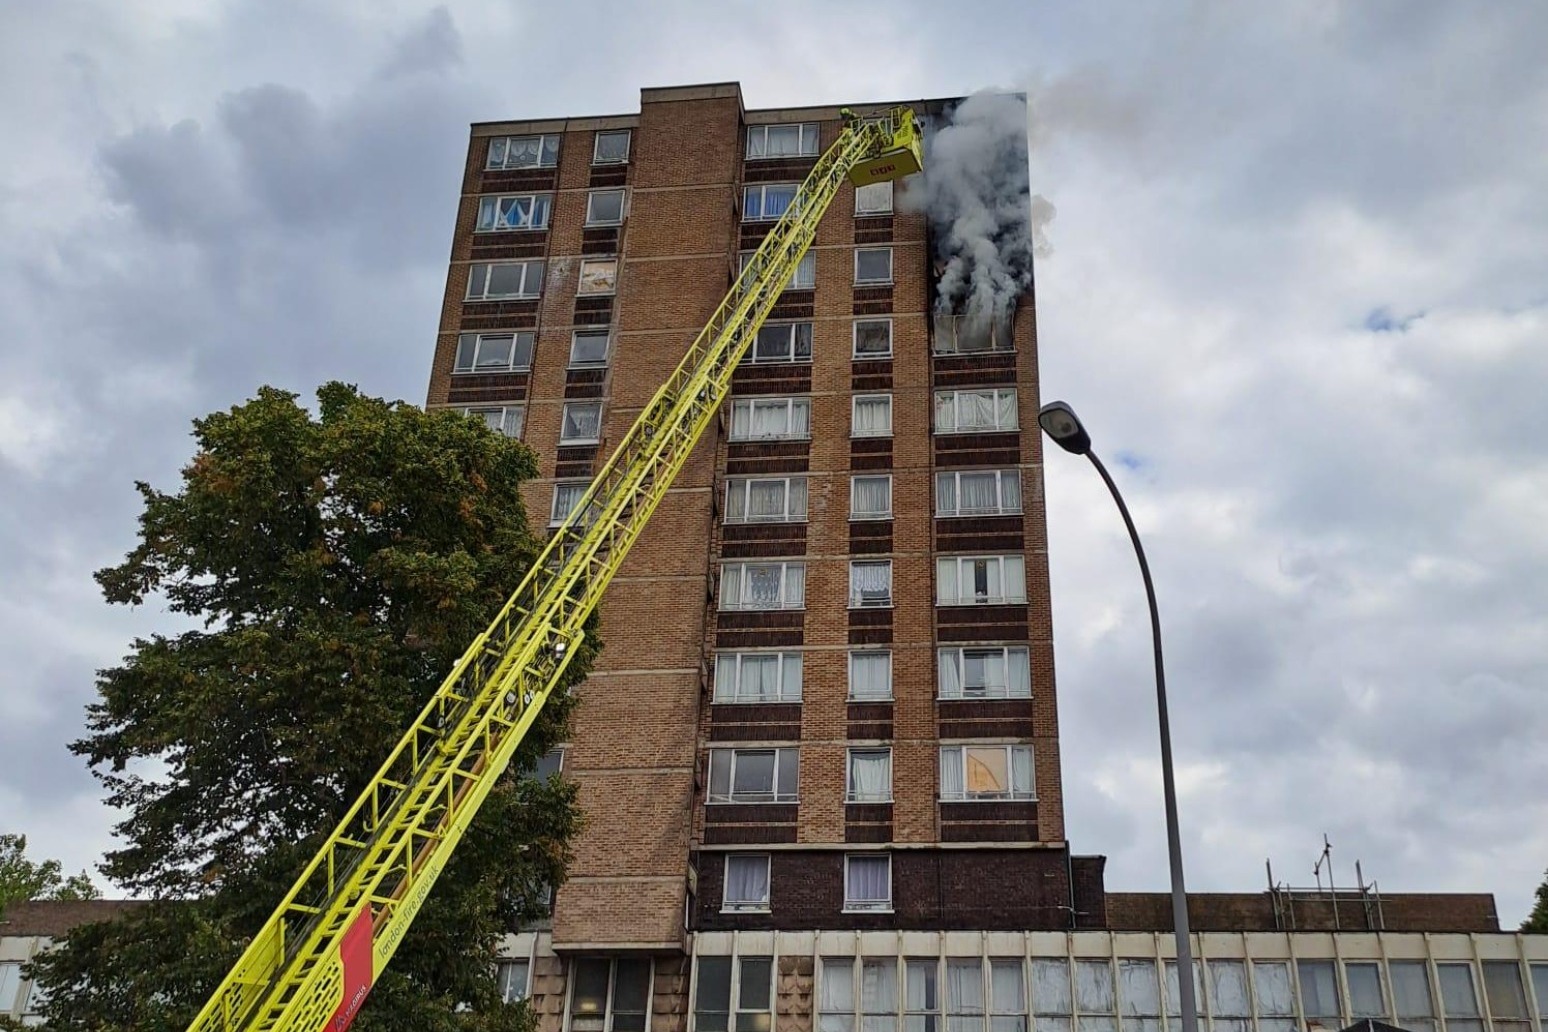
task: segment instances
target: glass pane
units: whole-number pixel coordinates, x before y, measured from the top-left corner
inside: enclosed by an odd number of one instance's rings
[[[522,293],[524,266],[520,264],[500,264],[490,266],[488,296],[513,296]]]
[[[480,369],[489,368],[509,368],[515,339],[511,336],[489,336],[482,338],[479,346],[476,367]]]
[[[984,1010],[984,992],[981,962],[976,959],[953,959],[946,963],[946,1007],[949,1014],[982,1014]]]
[[[853,957],[823,957],[821,969],[821,993],[818,1006],[819,1013],[825,1016],[834,1014],[851,1012],[854,1008],[854,972]]]
[[[610,961],[603,959],[580,959],[576,961],[571,1005],[572,1013],[578,1015],[601,1015],[605,1012],[610,966]]]
[[[1035,1032],[1072,1032],[1073,1025],[1071,1017],[1065,1016],[1056,1017],[1039,1015],[1035,1020]]]
[[[474,365],[478,335],[474,334],[461,334],[459,338],[454,363],[454,371],[464,371],[472,369]]]
[[[964,749],[965,763],[966,790],[969,795],[1000,795],[1008,792],[1009,780],[1007,749],[1001,747],[968,747]],[[1108,986],[1109,997],[1111,993],[1111,980],[1109,975]]]
[[[798,771],[799,751],[796,747],[778,750],[778,791],[781,798],[794,799],[798,791]]]
[[[1008,1016],[996,1015],[990,1019],[990,1032],[1027,1032],[1027,1018],[1023,1015]]]
[[[649,1010],[650,987],[650,962],[646,960],[629,960],[621,959],[616,962],[613,1002],[614,1018],[613,1027],[618,1032],[629,1032],[644,1028],[644,1015]],[[621,1021],[627,1016],[638,1019],[634,1021]]]
[[[738,960],[739,970],[739,994],[738,1011],[769,1010],[771,980],[771,958],[761,958],[743,957]]]
[[[1120,1025],[1122,1032],[1163,1032],[1163,1019],[1158,1016],[1151,1016],[1137,1017],[1124,1015],[1120,1020]]]
[[[1114,1012],[1114,980],[1111,965],[1105,960],[1077,960],[1075,970],[1075,985],[1077,1009],[1080,1013],[1104,1014]],[[971,754],[977,750],[970,750],[969,767],[970,786],[972,777]]]
[[[1288,965],[1280,963],[1255,963],[1253,967],[1254,987],[1256,991],[1258,1014],[1268,1016],[1291,1016],[1295,1013],[1293,993],[1289,975]]]
[[[1119,996],[1123,1015],[1158,1016],[1162,1013],[1157,965],[1151,960],[1120,959],[1118,963]],[[1125,1029],[1130,1026],[1125,1021]]]
[[[1469,963],[1444,963],[1436,966],[1446,1018],[1459,1017],[1474,1017],[1480,1014]],[[1448,1026],[1454,1027],[1453,1023],[1448,1022]]]
[[[571,366],[607,364],[608,338],[606,334],[578,333],[572,338]]]
[[[1071,1014],[1071,993],[1068,960],[1061,959],[1035,959],[1032,963],[1032,1000],[1036,1014]],[[1041,1020],[1036,1024],[1039,1030],[1044,1029]]]
[[[1165,992],[1166,1014],[1171,1015],[1180,1015],[1181,1009],[1177,961],[1165,961]],[[1194,997],[1197,1011],[1204,1012],[1205,1006],[1202,966],[1196,959],[1193,966],[1193,975]]]
[[[743,751],[736,754],[734,773],[733,794],[737,796],[762,797],[771,797],[774,787],[774,776],[775,754],[773,750],[761,751]]]
[[[1109,1016],[1082,1015],[1078,1018],[1077,1025],[1078,1032],[1117,1032],[1117,1023],[1115,1017]]]
[[[1298,961],[1297,966],[1300,984],[1303,1010],[1306,1018],[1321,1017],[1336,1018],[1340,1013],[1338,989],[1332,961]]]
[[[1352,1017],[1357,1019],[1369,1017],[1374,1018],[1384,1017],[1387,1013],[1381,983],[1379,966],[1374,963],[1345,963],[1345,974],[1350,1000]]]
[[[706,1011],[727,1012],[730,1006],[730,977],[731,959],[727,957],[701,957],[698,962],[698,977],[696,999],[696,1008],[701,1014]],[[725,1029],[723,1023],[719,1029]]]
[[[1211,960],[1208,965],[1211,995],[1211,1012],[1217,1016],[1248,1016],[1252,1013],[1247,986],[1245,964],[1239,961],[1221,961]]]
[[[1258,1024],[1259,1032],[1298,1032],[1298,1023],[1292,1018],[1266,1018],[1260,1017]],[[1413,1029],[1409,1032],[1422,1032],[1417,1029]]]
[[[523,332],[515,335],[514,341],[512,362],[513,368],[524,369],[530,368],[534,338],[534,334],[530,332]]]
[[[1434,1013],[1426,964],[1422,961],[1392,961],[1389,965],[1395,1008],[1400,1025],[1407,1019],[1418,1017],[1432,1017]]]
[[[1544,1032],[1548,1032],[1548,964],[1532,964],[1530,970],[1541,1024]]]
[[[587,223],[611,223],[621,221],[624,195],[622,191],[599,191],[589,194]]]
[[[1528,1015],[1525,995],[1519,965],[1513,961],[1485,961],[1482,966],[1484,983],[1490,1012],[1494,1019],[1525,1019]]]
[[[934,959],[928,960],[906,960],[906,992],[905,1005],[907,1010],[914,1011],[928,1010],[933,1011],[939,1009],[937,982],[937,964]]]
[[[993,959],[991,963],[991,1009],[996,1014],[1022,1014],[1026,1012],[1022,962],[1018,959]]]
[[[862,961],[861,984],[861,1008],[863,1013],[869,1015],[889,1015],[897,1012],[897,973],[896,962],[892,960],[867,960]],[[868,1021],[865,1027],[870,1032],[874,1032],[872,1024]],[[890,1018],[887,1027],[891,1029]]]

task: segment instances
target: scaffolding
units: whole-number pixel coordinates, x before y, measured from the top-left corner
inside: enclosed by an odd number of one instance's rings
[[[1270,860],[1265,861],[1266,870],[1276,929],[1283,931],[1311,930],[1356,931],[1381,931],[1385,929],[1382,899],[1377,882],[1365,882],[1360,860],[1355,861],[1355,887],[1340,889],[1334,883],[1331,844],[1325,834],[1323,849],[1313,867],[1315,887],[1295,887],[1275,880]]]

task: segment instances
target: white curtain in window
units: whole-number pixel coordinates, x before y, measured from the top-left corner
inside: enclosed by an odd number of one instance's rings
[[[1002,562],[1003,571],[1000,595],[1008,601],[1015,602],[1024,602],[1026,597],[1025,584],[1025,558],[1018,555],[1004,556]]]
[[[786,564],[784,574],[784,605],[791,607],[799,607],[804,605],[804,592],[805,570],[804,564]]]
[[[803,436],[810,434],[810,402],[806,399],[792,400],[789,431],[792,435]]]
[[[768,608],[778,606],[781,599],[782,567],[776,563],[771,565],[749,565],[745,568],[746,586],[744,598],[753,605],[760,608]]]
[[[853,857],[849,859],[847,897],[848,901],[861,904],[883,904],[890,901],[890,865],[887,857]]]
[[[1427,1018],[1433,1016],[1427,969],[1422,961],[1414,962],[1392,961],[1389,967],[1397,1016],[1404,1027],[1412,1027],[1401,1019],[1418,1017]],[[1289,1014],[1294,1010],[1278,1011],[1263,1011],[1265,965],[1259,964],[1254,969],[1260,1013]],[[1539,1007],[1548,1017],[1548,966],[1541,969],[1543,976],[1543,987],[1539,991]],[[1289,999],[1288,973],[1283,973],[1285,999]]]
[[[785,435],[789,429],[789,403],[781,401],[774,403],[752,403],[752,435],[756,437],[772,437]]]
[[[861,985],[861,1010],[866,1017],[865,1032],[893,1032],[894,1020],[892,1016],[897,1013],[897,967],[895,959],[873,960],[862,960]]]
[[[849,1032],[853,1026],[854,975],[852,958],[825,958],[822,962],[821,994],[819,1000],[819,1032]]]
[[[781,217],[789,207],[794,197],[795,188],[790,186],[771,186],[765,187],[762,216],[771,219]]]
[[[770,519],[783,517],[785,513],[786,482],[782,480],[755,480],[750,482],[749,491],[748,516],[755,519]]]
[[[890,432],[890,397],[858,398],[854,405],[854,420],[853,433],[860,435],[880,435]]]
[[[959,491],[961,511],[965,513],[983,513],[997,511],[999,507],[996,486],[996,476],[992,473],[979,473],[975,474],[963,473],[959,480]]]
[[[730,434],[733,439],[744,439],[752,435],[752,407],[750,403],[736,402],[732,405],[731,418],[731,427]]]
[[[783,655],[783,661],[781,665],[781,677],[782,681],[780,697],[785,701],[795,701],[801,699],[802,658],[799,653],[788,653]]]
[[[978,960],[954,960],[947,963],[945,989],[947,1017],[947,1032],[982,1032],[984,1025],[984,992],[981,966]]]
[[[944,392],[936,394],[935,405],[936,429],[949,431],[957,428],[955,396],[952,392]]]
[[[1016,425],[1016,396],[1014,391],[1002,391],[998,393],[997,406],[997,417],[996,426],[1003,428],[1008,428]]]
[[[857,653],[851,656],[851,696],[856,699],[887,699],[891,696],[890,675],[890,653]]]
[[[731,520],[741,520],[747,517],[747,485],[745,481],[732,480],[727,483],[726,508],[726,519]]]
[[[960,747],[941,748],[940,757],[940,792],[943,799],[962,799],[964,795],[964,787],[962,757],[962,751]]]
[[[1029,651],[1024,648],[1012,648],[1007,650],[1006,663],[1006,674],[1007,694],[1012,697],[1030,697]]]
[[[779,674],[779,657],[775,655],[750,655],[741,657],[741,681],[738,693],[739,698],[772,701],[778,697],[780,683]]]
[[[561,439],[580,440],[594,439],[598,436],[600,424],[600,407],[593,405],[566,405],[564,411],[564,426]]]
[[[938,601],[943,604],[952,604],[958,599],[958,588],[957,577],[959,564],[957,559],[952,557],[940,557],[937,561],[937,593]]]
[[[853,799],[863,801],[883,801],[891,798],[891,756],[889,751],[878,751],[852,752],[850,756],[850,779]]]
[[[960,670],[961,652],[957,649],[941,649],[938,656],[939,695],[944,698],[960,697],[963,688]]]
[[[1033,786],[1032,753],[1030,749],[1025,747],[1015,747],[1010,750],[1011,756],[1011,787],[1014,794],[1028,797],[1032,794]]]
[[[995,426],[996,402],[996,391],[984,391],[982,392],[964,392],[958,396],[964,424],[978,428],[991,428]]]
[[[891,563],[851,563],[851,597],[860,603],[881,603],[891,598]]]
[[[854,515],[871,515],[891,513],[891,477],[877,476],[875,477],[856,477],[852,482]]]
[[[729,855],[727,859],[726,882],[726,901],[730,903],[752,904],[767,903],[769,896],[769,859],[765,856],[743,856]]]
[[[793,517],[804,517],[807,512],[807,480],[803,477],[790,480],[788,486],[789,499],[788,506],[788,512]]]
[[[732,609],[741,608],[746,604],[742,589],[742,576],[743,566],[739,564],[727,564],[722,569],[720,588],[723,609]]]

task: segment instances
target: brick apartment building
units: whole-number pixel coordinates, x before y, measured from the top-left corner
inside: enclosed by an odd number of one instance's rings
[[[547,763],[576,781],[588,820],[548,924],[509,936],[501,978],[508,998],[530,997],[547,1032],[941,1032],[1074,1032],[1160,1032],[1175,1029],[1177,976],[1166,895],[1105,892],[1101,857],[1072,854],[1064,822],[1039,432],[1035,313],[1029,289],[1009,322],[979,335],[933,316],[936,263],[928,221],[876,187],[839,194],[812,249],[735,378],[728,411],[701,443],[612,586],[602,609],[603,655],[582,691],[571,742]],[[427,402],[477,413],[534,448],[541,470],[526,499],[534,521],[559,519],[683,353],[841,123],[838,107],[747,111],[737,84],[643,90],[639,114],[473,125]],[[1381,895],[1367,888],[1335,894],[1288,891],[1191,896],[1199,1003],[1215,1032],[1334,1030],[1368,1016],[1424,1032],[1548,1032],[1548,938],[1501,933],[1490,895]],[[0,1012],[27,1013],[20,962],[63,932],[42,904],[19,909],[0,931]],[[926,120],[947,117],[951,101],[915,103]]]

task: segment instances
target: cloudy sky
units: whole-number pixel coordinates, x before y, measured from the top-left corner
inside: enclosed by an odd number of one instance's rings
[[[1266,857],[1283,877],[1305,884],[1326,831],[1344,883],[1357,857],[1385,889],[1495,891],[1504,922],[1519,922],[1548,859],[1548,81],[1548,7],[1524,2],[1070,3],[568,3],[263,0],[0,0],[0,497],[0,826],[80,869],[107,848],[112,817],[67,742],[78,736],[95,668],[117,661],[130,637],[168,626],[164,613],[109,610],[89,576],[132,546],[138,477],[168,487],[189,451],[188,420],[273,383],[305,392],[335,376],[391,397],[422,401],[469,121],[637,110],[639,87],[739,79],[751,107],[953,95],[993,86],[1024,88],[1034,100],[1033,187],[1058,209],[1037,275],[1044,395],[1074,402],[1117,471],[1151,553],[1165,621],[1190,888],[1258,890]],[[1078,851],[1106,853],[1111,889],[1166,887],[1146,614],[1131,551],[1099,481],[1081,460],[1054,452],[1047,467],[1070,835]]]

